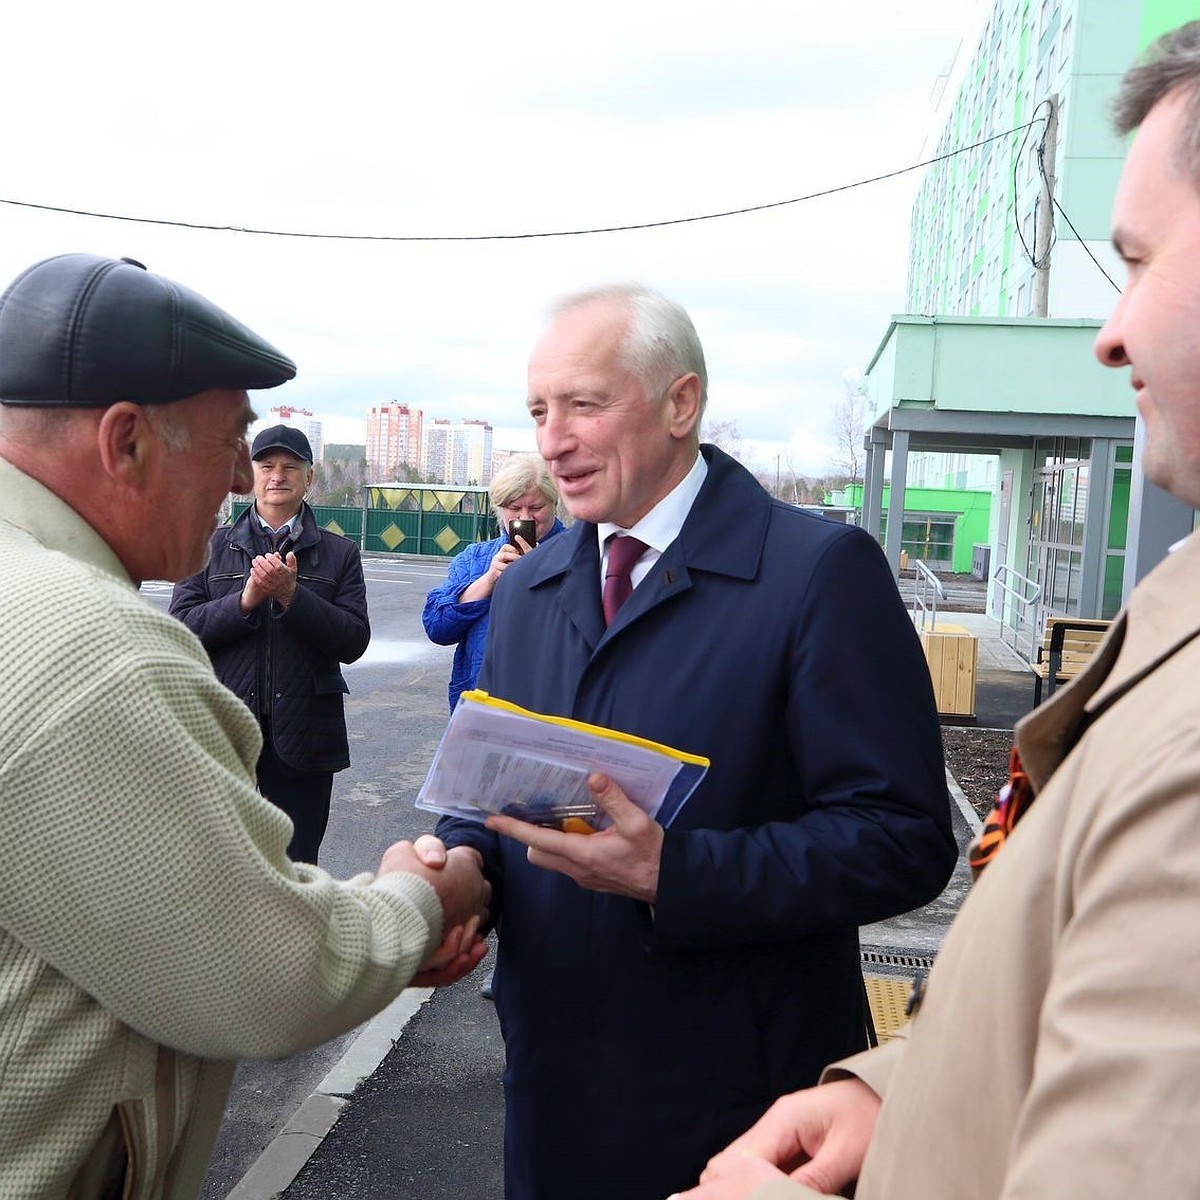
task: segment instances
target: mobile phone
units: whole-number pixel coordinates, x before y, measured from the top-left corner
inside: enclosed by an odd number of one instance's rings
[[[516,539],[519,535],[531,548],[537,545],[537,532],[536,521],[531,519],[515,519],[508,522],[508,540],[510,544],[520,549],[517,545]]]

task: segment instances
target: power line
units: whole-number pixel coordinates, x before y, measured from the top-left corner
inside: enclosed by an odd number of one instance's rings
[[[1112,286],[1117,293],[1121,294],[1122,290],[1096,258],[1084,240],[1075,228],[1069,217],[1057,199],[1052,199],[1054,206],[1066,222],[1074,235],[1079,245],[1081,245],[1096,266]]]
[[[1037,114],[1042,107],[1051,103],[1045,99],[1037,105],[1014,162],[1014,187],[1013,210],[1014,225],[1027,260],[1038,271],[1048,266],[1050,252],[1057,241],[1057,234],[1052,226],[1050,239],[1044,256],[1040,261],[1029,247],[1025,239],[1017,207],[1017,196],[1018,186],[1017,173],[1029,139],[1029,128],[1042,119]],[[1100,272],[1117,293],[1121,295],[1121,288],[1111,277],[1096,257],[1080,234],[1057,198],[1051,195],[1050,199],[1054,209],[1060,214],[1079,244]],[[1046,117],[1047,128],[1043,129],[1041,138],[1035,152],[1039,172],[1044,186],[1048,186],[1045,165],[1046,135],[1050,120]],[[1037,222],[1035,209],[1033,234],[1035,246],[1037,239]]]
[[[12,206],[76,216],[204,231],[225,232],[262,236],[351,241],[394,242],[471,242],[581,236],[652,229],[751,214],[838,194],[901,176],[969,152],[997,140],[1028,130],[1035,121],[1026,124],[898,170],[793,198],[700,215],[630,224],[567,230],[497,234],[451,235],[371,235],[277,230],[201,223],[100,212],[0,197],[0,203]]]

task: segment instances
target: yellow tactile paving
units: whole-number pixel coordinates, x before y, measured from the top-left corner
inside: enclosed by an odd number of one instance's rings
[[[865,980],[868,999],[879,1043],[884,1044],[899,1027],[906,1023],[908,1019],[905,1012],[912,986],[909,980],[866,975]]]

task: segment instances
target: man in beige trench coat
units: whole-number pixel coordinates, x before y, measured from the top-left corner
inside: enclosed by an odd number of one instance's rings
[[[713,1160],[686,1200],[785,1200],[835,1192],[857,1178],[857,1200],[1200,1197],[1200,935],[1200,535],[1193,534],[1138,586],[1090,670],[1018,724],[1016,742],[1038,797],[974,888],[948,934],[907,1037],[831,1067],[818,1087],[782,1098],[751,1130]],[[1114,245],[1129,269],[1125,291],[1095,344],[1104,365],[1129,368],[1146,435],[1145,476],[1188,503],[1200,507],[1200,21],[1167,34],[1123,80],[1115,112],[1119,133],[1137,128],[1114,205]]]

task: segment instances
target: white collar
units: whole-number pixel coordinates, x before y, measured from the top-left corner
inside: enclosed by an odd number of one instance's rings
[[[661,554],[678,536],[707,474],[707,462],[698,451],[695,462],[683,480],[630,529],[608,522],[597,523],[597,533],[602,559],[608,538],[614,533],[627,533],[638,538],[649,547]]]

